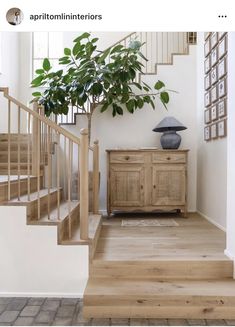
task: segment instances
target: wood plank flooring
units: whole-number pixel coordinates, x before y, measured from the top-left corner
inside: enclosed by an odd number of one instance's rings
[[[197,214],[191,214],[189,219],[182,218],[174,215],[165,215],[165,217],[174,218],[180,226],[174,227],[121,227],[122,216],[118,216],[114,218],[104,220],[102,229],[96,252],[95,259],[99,260],[120,261],[120,260],[131,261],[142,260],[146,261],[162,259],[163,260],[199,260],[227,260],[228,258],[224,255],[225,243],[225,233],[213,225]],[[124,217],[143,217],[143,213],[139,215],[125,215]],[[146,217],[153,217],[149,215]]]

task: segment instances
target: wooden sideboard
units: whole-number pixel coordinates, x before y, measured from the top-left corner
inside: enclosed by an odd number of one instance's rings
[[[188,150],[128,149],[107,149],[107,156],[107,211],[109,216],[114,211],[125,211],[127,212],[142,211],[150,212],[159,210],[163,211],[180,210],[186,218],[187,214],[187,164]]]

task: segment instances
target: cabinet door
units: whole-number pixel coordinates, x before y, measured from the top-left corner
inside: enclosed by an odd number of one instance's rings
[[[186,188],[185,184],[186,180],[185,165],[178,164],[172,165],[170,164],[162,165],[159,164],[152,167],[152,205],[185,205],[185,196]]]
[[[144,167],[139,165],[130,165],[118,164],[116,165],[111,165],[110,170],[110,195],[111,207],[139,206],[143,206],[144,202]]]

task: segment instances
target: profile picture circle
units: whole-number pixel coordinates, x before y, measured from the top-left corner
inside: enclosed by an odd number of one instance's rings
[[[6,14],[6,18],[7,22],[11,25],[18,25],[22,22],[23,18],[23,12],[18,8],[12,8],[8,10]]]

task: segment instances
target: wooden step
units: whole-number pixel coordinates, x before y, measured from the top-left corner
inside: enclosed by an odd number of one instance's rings
[[[69,205],[68,201],[65,201],[60,204],[59,209],[59,213],[57,207],[51,210],[49,218],[47,213],[38,220],[34,220],[29,222],[28,224],[33,225],[57,226],[58,230],[57,234],[58,236],[58,244],[62,244],[63,240],[68,238],[70,227],[71,225],[71,233],[79,224],[79,211],[80,205],[79,201],[71,201]],[[71,219],[71,224],[70,226],[69,219]],[[70,206],[70,215],[69,212],[69,208]],[[59,219],[58,218],[58,214],[59,214]]]
[[[167,260],[145,261],[112,261],[96,260],[96,254],[90,269],[90,276],[105,278],[127,278],[127,277],[135,279],[141,278],[145,279],[149,278],[157,280],[182,279],[188,280],[197,279],[203,280],[232,278],[233,274],[233,261],[225,257],[220,260],[189,260]]]
[[[28,151],[28,142],[22,141],[19,142],[20,146],[20,151]],[[0,141],[0,150],[1,152],[6,151],[8,151],[8,144],[9,143]],[[11,142],[10,145],[10,150],[13,151],[18,151],[18,142]],[[30,148],[29,146],[30,152],[32,147],[31,144],[30,142],[30,144]]]
[[[38,225],[57,225],[63,222],[69,215],[69,206],[68,201],[64,201],[60,204],[59,209],[59,220],[58,217],[58,211],[57,207],[53,208],[50,212],[50,216],[48,218],[48,214],[46,213],[39,219],[33,220],[35,221],[30,221],[29,224]],[[74,211],[76,211],[79,207],[79,201],[71,201],[70,206],[71,210],[70,212],[71,216],[73,215]]]
[[[7,175],[8,173],[8,163],[6,162],[0,162],[0,175]],[[10,175],[17,175],[18,173],[18,163],[14,162],[11,162],[10,165]],[[20,163],[20,167],[19,165],[20,171],[20,175],[27,175],[28,173],[28,164],[26,163]],[[44,167],[44,166],[42,163],[40,166],[40,174],[43,175]],[[31,172],[31,168],[32,166],[30,162],[30,164],[30,174]]]
[[[20,200],[18,200],[18,197],[6,202],[5,205],[12,206],[27,206],[27,221],[30,222],[34,220],[37,220],[38,214],[38,199],[39,197],[40,205],[40,213],[41,217],[43,217],[47,214],[48,210],[48,201],[49,203],[49,207],[50,211],[56,207],[57,206],[58,196],[58,191],[59,193],[60,203],[62,199],[62,188],[56,189],[58,188],[51,188],[50,190],[46,189],[42,189],[38,192],[34,192],[30,193],[30,199],[28,199],[28,195],[27,194],[20,197]]]
[[[173,280],[165,282],[161,281],[141,279],[115,279],[89,278],[84,295],[84,302],[83,316],[86,318],[169,318],[195,319],[235,319],[235,282],[233,279],[227,280],[201,281],[185,281]]]
[[[6,176],[1,176],[0,183],[0,203],[4,202],[8,200],[8,176],[4,175]],[[10,190],[11,198],[14,198],[18,196],[18,176],[9,176],[11,177],[10,186]],[[26,176],[20,176],[20,194],[23,195],[27,194],[28,186],[28,177]],[[30,188],[30,192],[35,192],[37,189],[37,177],[33,176],[29,177]],[[43,183],[43,179],[41,176],[40,187],[41,187]]]
[[[28,152],[24,150],[20,149],[19,156],[19,162],[23,164],[28,162]],[[18,163],[18,151],[16,150],[11,150],[10,153],[10,159],[9,161],[12,163]],[[4,150],[0,151],[0,163],[8,163],[8,152],[7,150],[2,151]],[[29,162],[33,161],[32,160],[32,154],[30,151]]]
[[[18,135],[18,133],[11,133],[10,136],[10,141],[13,142],[17,142],[19,141],[24,142],[28,142],[28,139],[32,139],[32,134],[22,134]],[[0,143],[6,142],[7,144],[8,140],[8,133],[1,133],[0,136]]]
[[[76,227],[73,231],[71,238],[68,237],[68,234],[61,242],[61,244],[66,245],[83,245],[88,244],[90,247],[89,251],[90,259],[91,260],[92,260],[95,252],[100,233],[102,224],[102,220],[101,215],[95,214],[89,214],[89,240],[85,241],[80,238],[80,225],[76,226]]]

